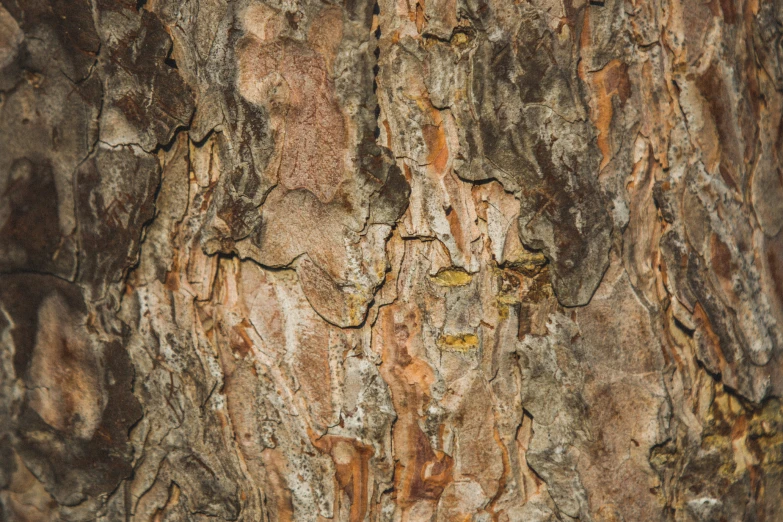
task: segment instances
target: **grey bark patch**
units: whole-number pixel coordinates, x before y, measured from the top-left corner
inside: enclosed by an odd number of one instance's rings
[[[565,120],[560,114],[574,113],[573,99],[567,78],[536,54],[536,61],[528,62],[514,55],[513,47],[505,42],[483,42],[473,61],[473,87],[478,124],[469,141],[474,158],[467,176],[476,180],[496,178],[520,200],[519,232],[522,242],[530,248],[543,251],[552,264],[552,280],[558,300],[565,306],[580,306],[589,301],[609,263],[608,254],[611,243],[612,223],[597,182],[598,152],[592,141],[593,133],[585,123]],[[544,91],[538,90],[543,78],[551,78],[550,87]],[[552,100],[544,99],[542,93],[559,92]]]
[[[156,192],[160,181],[160,169],[156,157],[132,147],[109,148],[101,146],[93,157],[86,161],[77,172],[77,214],[79,222],[79,280],[93,286],[96,297],[105,295],[108,286],[121,280],[131,265],[136,262],[143,226],[154,216]]]

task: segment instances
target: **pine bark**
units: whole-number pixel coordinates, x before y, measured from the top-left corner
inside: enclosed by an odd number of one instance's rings
[[[550,521],[779,521],[783,515],[783,66],[783,0],[347,0],[343,3],[315,0],[0,0],[0,520],[17,521]]]

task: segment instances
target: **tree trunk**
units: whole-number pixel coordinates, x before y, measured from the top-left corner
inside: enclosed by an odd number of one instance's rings
[[[779,521],[783,515],[783,167],[783,1],[779,0],[525,0],[232,1],[220,0],[0,0],[0,520],[221,521]]]

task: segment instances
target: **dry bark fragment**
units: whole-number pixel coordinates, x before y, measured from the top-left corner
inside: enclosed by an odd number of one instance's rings
[[[0,0],[0,520],[192,520],[501,521],[774,520],[783,507],[781,483],[783,358],[783,4],[778,0],[551,2],[353,0],[345,3],[205,0],[91,1]]]

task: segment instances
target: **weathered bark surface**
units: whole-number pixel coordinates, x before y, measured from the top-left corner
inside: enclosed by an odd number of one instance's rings
[[[344,3],[237,0],[0,0],[0,520],[536,521],[778,521],[783,517],[783,186],[783,0],[564,0],[351,0]]]

